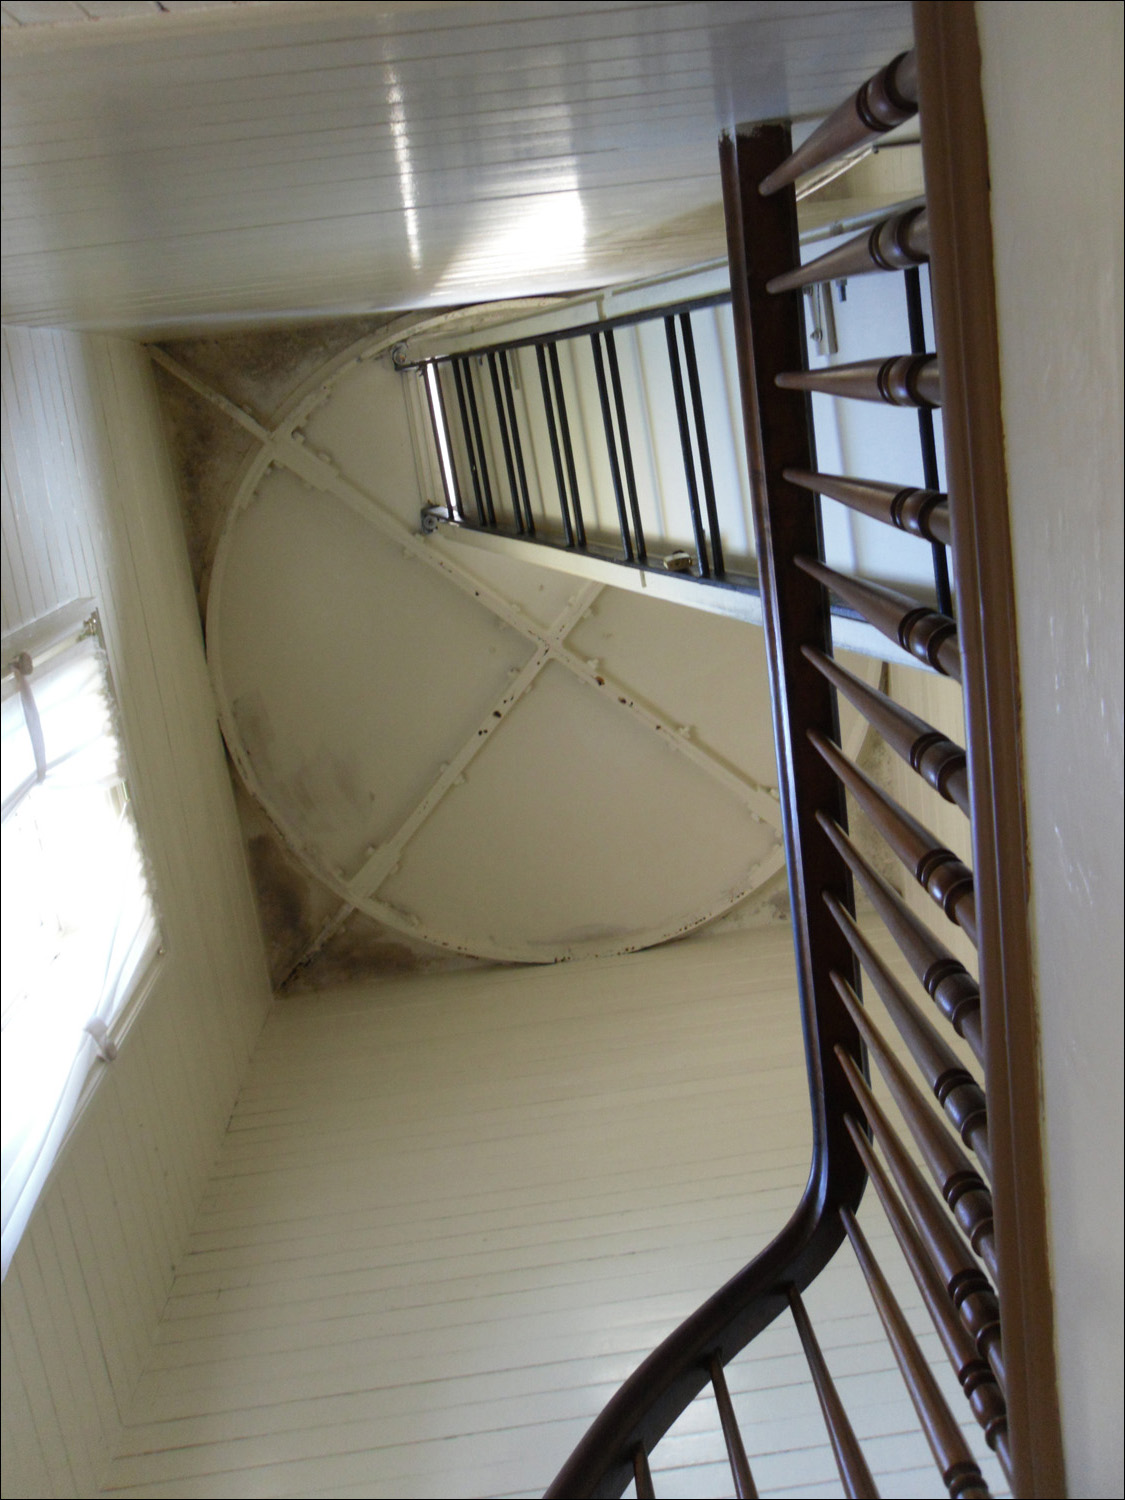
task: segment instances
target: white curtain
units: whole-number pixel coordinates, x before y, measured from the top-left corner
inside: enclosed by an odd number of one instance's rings
[[[96,640],[87,637],[32,671],[26,658],[4,679],[2,713],[2,947],[3,991],[2,1135],[3,1275],[62,1142],[92,1063],[114,1056],[113,1026],[158,947],[158,934],[133,819],[129,810],[103,657]]]

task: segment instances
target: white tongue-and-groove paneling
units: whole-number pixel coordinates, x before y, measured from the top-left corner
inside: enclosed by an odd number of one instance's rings
[[[206,672],[172,475],[167,461],[150,367],[142,349],[118,340],[42,330],[4,329],[3,601],[5,633],[78,598],[91,598],[99,609],[120,707],[138,822],[152,864],[166,947],[150,993],[112,1064],[95,1064],[103,1076],[60,1155],[3,1284],[4,1396],[3,1493],[14,1495],[87,1495],[95,1492],[150,1345],[188,1229],[269,999],[261,944]]]
[[[810,1127],[789,930],[782,926],[701,938],[622,958],[365,984],[276,1003],[230,1124],[107,1485],[119,1496],[538,1495],[614,1388],[676,1323],[767,1242],[794,1209],[807,1175]],[[828,1358],[886,1494],[943,1495],[854,1263],[844,1254],[807,1298]],[[837,1493],[831,1456],[793,1331],[781,1319],[728,1374],[763,1493]],[[660,1495],[732,1494],[713,1402],[700,1398],[654,1458]],[[887,1252],[889,1233],[870,1197],[861,1213],[906,1308],[918,1312],[919,1298]],[[940,1358],[933,1334],[922,1345]]]
[[[741,119],[822,114],[909,41],[909,7],[898,3],[546,4],[355,5],[321,0],[315,4],[219,6],[184,16],[5,30],[4,319],[34,323],[152,332],[477,300],[595,285],[702,261],[723,251],[715,143],[719,130]]]

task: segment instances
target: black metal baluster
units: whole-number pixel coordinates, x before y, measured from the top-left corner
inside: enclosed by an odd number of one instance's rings
[[[535,535],[535,526],[532,511],[513,392],[507,351],[501,350],[499,354],[500,367],[508,412],[510,430],[523,504],[525,528],[527,535]]]
[[[696,484],[695,467],[684,393],[674,315],[664,317],[670,370],[681,443],[691,519],[697,554],[700,577],[710,577],[710,570]]]
[[[557,350],[558,341],[551,341],[548,352],[555,388],[557,409],[570,489],[577,546],[582,550],[586,548],[586,539],[568,418]]]
[[[575,546],[575,537],[567,497],[561,455],[545,354],[543,344],[535,345],[554,467],[566,542],[567,547]]]
[[[451,518],[458,516],[464,519],[459,493],[451,493],[443,453],[450,454],[450,466],[455,492],[457,488],[456,474],[452,464],[452,452],[449,442],[448,431],[437,363],[431,360],[422,366],[422,381],[425,391],[438,460],[438,465],[447,511]],[[431,376],[437,389],[439,406],[435,406]]]
[[[632,562],[634,556],[632,542],[629,531],[609,398],[599,334],[595,332],[590,337],[611,474],[625,559]]]
[[[609,366],[610,379],[613,389],[618,433],[621,446],[621,458],[628,493],[637,560],[643,563],[647,560],[647,552],[639,510],[639,502],[628,431],[627,417],[613,328],[604,329]]]
[[[692,403],[711,550],[711,558],[714,575],[720,579],[724,574],[725,569],[702,398],[690,312],[680,313],[680,325],[687,367],[689,388]]]
[[[488,469],[472,373],[472,363],[471,358],[465,361],[465,376],[469,406],[472,418],[488,524],[495,528],[496,521]]]
[[[479,522],[482,526],[486,524],[486,519],[482,494],[470,427],[460,361],[455,358],[451,362],[457,395],[464,441],[468,458]]]
[[[915,354],[926,353],[926,341],[920,283],[920,272],[916,266],[904,270],[904,276],[911,350]],[[917,411],[925,488],[937,491],[940,487],[932,409],[920,407]],[[932,542],[935,585],[938,609],[943,614],[953,618],[953,607],[946,547]]]
[[[487,356],[509,486],[513,513],[518,532],[524,534],[524,523],[517,489],[513,455],[499,379],[496,354],[492,351]]]

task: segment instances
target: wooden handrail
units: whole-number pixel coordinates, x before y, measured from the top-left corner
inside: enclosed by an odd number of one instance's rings
[[[803,334],[784,298],[769,298],[765,282],[794,259],[797,240],[795,205],[790,193],[763,201],[757,183],[789,154],[789,129],[774,124],[719,143],[744,415],[758,535],[772,538],[758,553],[764,594],[770,592],[765,622],[792,908],[797,915],[797,981],[804,1026],[814,1144],[807,1187],[788,1224],[766,1249],[691,1315],[643,1362],[603,1409],[546,1492],[547,1497],[619,1495],[633,1477],[633,1457],[639,1443],[648,1452],[703,1386],[716,1350],[725,1364],[788,1306],[788,1288],[806,1289],[832,1257],[844,1237],[837,1210],[858,1205],[866,1175],[844,1123],[851,1092],[833,1057],[838,1048],[859,1055],[859,1035],[831,983],[831,971],[855,974],[851,950],[820,898],[826,887],[850,903],[849,870],[816,820],[817,809],[827,808],[841,825],[846,817],[841,785],[805,737],[792,735],[791,720],[835,728],[834,690],[800,654],[802,640],[827,646],[831,623],[820,584],[786,565],[795,550],[816,549],[819,522],[814,498],[782,479],[786,465],[810,465],[807,398],[778,388],[773,377],[782,364],[800,360]]]
[[[842,1242],[842,1228],[823,1212],[819,1200],[822,1178],[833,1188],[842,1171],[825,1173],[814,1148],[814,1172],[793,1217],[769,1246],[675,1329],[669,1337],[643,1361],[602,1410],[545,1492],[545,1500],[568,1500],[575,1496],[619,1496],[633,1477],[633,1453],[640,1442],[649,1452],[709,1379],[710,1360],[718,1349],[726,1363],[788,1307],[786,1286],[808,1287]],[[858,1204],[863,1179],[855,1183],[846,1178],[854,1204]],[[858,1161],[852,1149],[847,1164]]]

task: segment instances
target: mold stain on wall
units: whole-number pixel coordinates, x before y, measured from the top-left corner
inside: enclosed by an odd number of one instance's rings
[[[368,914],[354,911],[342,916],[340,899],[297,861],[230,765],[272,983],[282,993],[317,990],[360,977],[482,967],[480,960],[446,951],[393,931]],[[182,520],[202,622],[205,618],[211,571],[220,530],[243,472],[258,450],[256,440],[227,413],[153,362],[166,435],[177,478]],[[391,320],[381,317],[288,329],[162,343],[159,347],[185,369],[269,427],[315,372],[361,338],[375,334]],[[268,725],[258,737],[262,754],[267,754]]]

